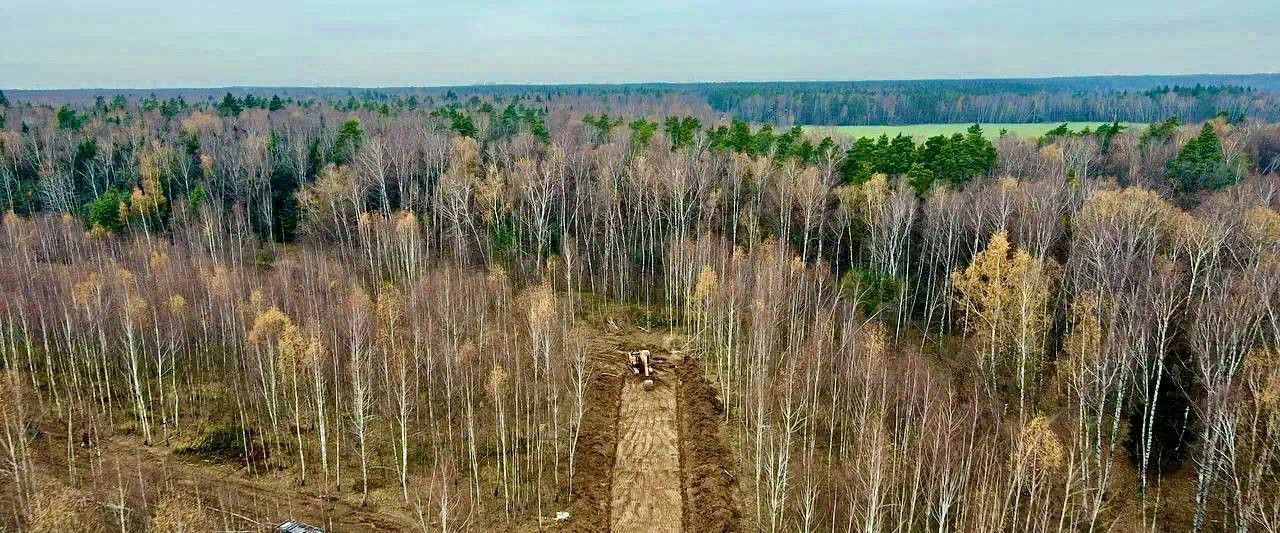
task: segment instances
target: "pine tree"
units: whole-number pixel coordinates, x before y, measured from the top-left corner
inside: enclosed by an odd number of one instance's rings
[[[225,117],[233,117],[238,116],[242,109],[241,103],[229,91],[217,106],[218,114]]]
[[[692,146],[697,132],[701,127],[701,121],[695,117],[687,116],[682,118],[673,116],[665,118],[664,125],[664,129],[671,141],[673,150],[677,150],[681,148]]]
[[[873,175],[876,164],[876,150],[875,141],[868,137],[861,137],[853,143],[847,151],[842,164],[842,172],[847,182],[854,184],[860,184],[868,180]]]
[[[335,137],[334,147],[335,157],[339,162],[348,162],[352,160],[356,152],[363,143],[364,137],[364,132],[358,120],[352,119],[346,121]]]
[[[478,128],[473,120],[468,114],[457,112],[451,116],[451,129],[463,137],[476,138],[479,132]]]
[[[989,173],[994,166],[997,158],[997,153],[993,144],[985,138],[980,125],[975,124],[968,129],[964,139],[966,149],[970,165],[966,170],[968,174],[968,179],[975,176]]]
[[[659,125],[655,122],[650,122],[642,117],[635,120],[627,125],[631,131],[631,146],[633,152],[643,151],[649,144]]]
[[[933,172],[919,163],[915,163],[906,174],[909,183],[918,195],[922,196],[932,188],[935,178]]]
[[[1216,189],[1226,185],[1230,182],[1230,175],[1223,166],[1223,155],[1220,141],[1211,123],[1205,123],[1200,134],[1186,143],[1175,158],[1168,163],[1168,171],[1171,177],[1175,178],[1183,192],[1192,193],[1205,188]]]
[[[67,105],[63,105],[58,110],[56,116],[56,122],[58,129],[67,130],[79,130],[83,124],[84,120],[78,116],[76,112]]]
[[[607,112],[601,114],[599,117],[589,114],[583,118],[583,122],[592,128],[593,140],[594,144],[598,146],[609,141],[613,129],[622,123],[622,119],[612,119]]]

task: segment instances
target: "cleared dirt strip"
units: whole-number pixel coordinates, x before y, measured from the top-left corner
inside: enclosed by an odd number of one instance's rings
[[[659,380],[654,390],[645,391],[639,379],[628,375],[623,388],[618,423],[618,447],[613,471],[611,525],[613,533],[648,532],[680,532],[683,513],[676,386]]]

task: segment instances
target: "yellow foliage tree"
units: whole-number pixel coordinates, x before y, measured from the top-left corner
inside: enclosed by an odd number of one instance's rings
[[[134,214],[145,217],[157,212],[167,201],[163,191],[162,182],[163,177],[168,171],[174,156],[172,149],[167,146],[157,145],[152,145],[138,152],[138,167],[140,175],[140,185],[133,188],[130,200],[130,209]]]
[[[994,234],[985,250],[979,252],[965,270],[952,275],[958,305],[962,313],[964,329],[970,340],[975,343],[979,366],[985,374],[987,385],[993,392],[1008,385],[1002,378],[1012,378],[1019,395],[1020,413],[1025,416],[1028,411],[1027,403],[1036,399],[1045,350],[1045,338],[1049,323],[1048,307],[1051,281],[1046,265],[1024,250],[1012,248],[1004,231]]]
[[[1042,415],[1031,420],[1023,429],[1019,437],[1015,461],[1023,475],[1024,480],[1034,487],[1039,485],[1061,471],[1066,459],[1066,451],[1060,440],[1050,427],[1047,419]]]

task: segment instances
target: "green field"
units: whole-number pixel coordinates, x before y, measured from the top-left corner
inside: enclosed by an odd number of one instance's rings
[[[963,133],[973,124],[963,123],[939,123],[937,124],[893,125],[820,126],[806,126],[807,130],[821,135],[840,136],[855,138],[862,137],[878,137],[883,134],[893,137],[900,133],[912,136],[919,143],[930,137],[938,135],[950,135],[954,133]],[[993,141],[999,136],[1002,129],[1012,134],[1030,138],[1036,138],[1061,125],[1062,121],[1050,123],[999,123],[981,124],[985,136]],[[1086,127],[1093,129],[1107,122],[1068,122],[1069,129],[1078,131]],[[1147,124],[1137,123],[1122,123],[1133,129],[1145,128]]]

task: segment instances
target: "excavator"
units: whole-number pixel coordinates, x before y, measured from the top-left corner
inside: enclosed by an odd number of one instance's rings
[[[647,349],[642,349],[637,351],[631,351],[625,352],[627,356],[627,365],[634,375],[643,378],[642,386],[647,392],[655,388],[653,362],[653,357],[651,351]]]

